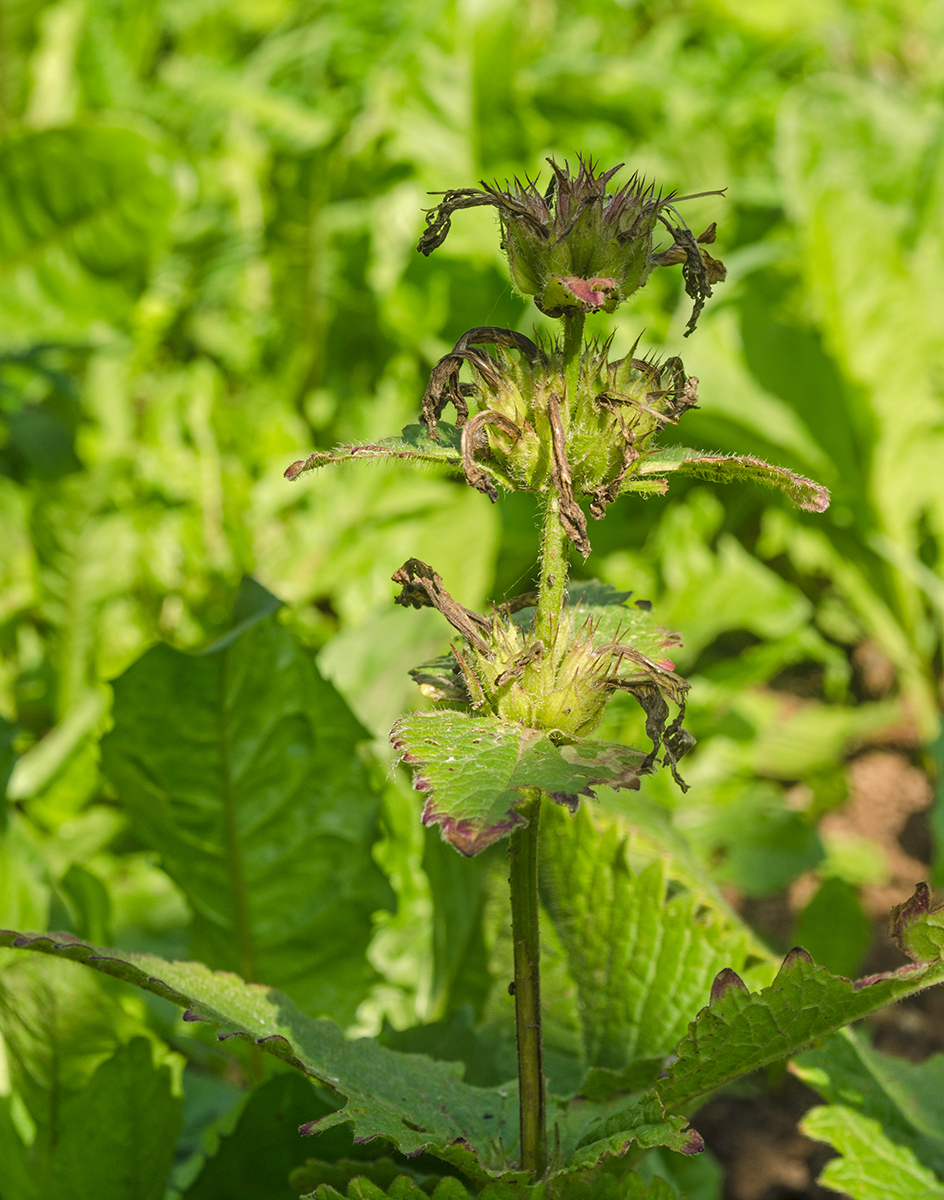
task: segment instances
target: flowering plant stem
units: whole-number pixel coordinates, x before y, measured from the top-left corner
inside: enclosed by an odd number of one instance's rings
[[[538,845],[541,792],[535,789],[519,810],[528,823],[515,829],[510,838],[510,882],[514,961],[514,974],[520,1113],[521,1165],[539,1179],[545,1172],[546,1160],[545,1086],[541,1029],[539,909],[538,890]],[[555,667],[554,647],[566,593],[568,569],[567,538],[561,518],[558,494],[551,489],[545,499],[539,587],[535,632],[545,649],[544,656],[531,667],[535,677],[547,672],[552,681]],[[580,366],[584,314],[580,312],[564,317],[564,344],[565,378],[568,390],[575,389]],[[569,419],[569,404],[566,395],[559,407],[565,436]]]
[[[528,823],[517,828],[510,837],[509,873],[514,949],[514,976],[520,1111],[521,1166],[539,1178],[544,1174],[546,1157],[545,1085],[543,1062],[540,996],[538,870],[538,842],[541,793],[536,790],[520,809]]]

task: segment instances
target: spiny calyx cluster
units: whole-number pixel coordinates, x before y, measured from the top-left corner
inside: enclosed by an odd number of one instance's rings
[[[697,197],[657,194],[655,186],[635,173],[623,187],[608,191],[608,185],[624,164],[600,172],[592,160],[579,157],[577,175],[548,158],[552,173],[549,185],[542,194],[535,179],[515,180],[503,188],[482,181],[480,189],[465,188],[447,191],[438,205],[427,213],[427,227],[417,247],[426,256],[441,245],[450,231],[452,214],[461,209],[491,205],[498,210],[504,249],[513,281],[520,293],[532,296],[539,310],[557,318],[568,312],[612,312],[630,295],[644,285],[655,266],[682,264],[686,290],[696,304],[687,330],[690,334],[713,284],[725,279],[725,267],[700,248],[714,241],[714,224],[696,238],[678,216],[674,204]],[[669,249],[657,253],[653,236],[660,222],[675,238]]]
[[[611,363],[608,359],[609,342],[585,347],[575,381],[568,384],[562,348],[554,343],[540,344],[510,330],[482,326],[467,332],[434,368],[423,401],[423,419],[432,437],[448,402],[455,406],[463,473],[469,483],[495,501],[498,483],[512,490],[557,493],[568,536],[585,557],[591,552],[578,496],[588,499],[590,513],[599,520],[619,494],[629,491],[664,491],[665,483],[633,472],[659,431],[697,403],[697,380],[686,377],[680,358],[661,362],[629,356]],[[465,363],[475,374],[475,383],[459,383],[460,370]],[[496,347],[492,355],[479,348],[485,344]],[[469,400],[476,408],[470,417]]]
[[[409,559],[392,577],[403,588],[395,603],[408,607],[437,609],[461,636],[461,643],[453,645],[451,655],[410,672],[426,695],[437,702],[543,732],[555,742],[579,741],[595,731],[612,692],[622,690],[636,697],[646,714],[646,730],[653,744],[650,753],[639,761],[635,774],[645,774],[661,751],[679,783],[675,763],[694,742],[681,727],[689,684],[675,672],[672,662],[664,657],[666,649],[679,644],[679,638],[654,625],[645,602],[631,609],[624,603],[630,596],[599,584],[574,587],[547,644],[536,636],[534,625],[536,594],[528,593],[498,607],[487,617],[461,606],[447,591],[439,574],[418,559]],[[670,724],[670,700],[679,710]]]

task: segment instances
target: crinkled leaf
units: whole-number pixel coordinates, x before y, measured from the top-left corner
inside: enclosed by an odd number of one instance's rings
[[[733,966],[739,971],[759,962],[750,931],[723,909],[707,890],[675,885],[670,889],[669,861],[663,856],[635,874],[627,858],[627,829],[616,821],[599,822],[585,808],[572,817],[558,810],[545,813],[542,831],[541,894],[562,944],[577,992],[585,1061],[592,1067],[620,1073],[636,1065],[652,1064],[654,1082],[663,1058],[674,1049],[723,966]],[[762,975],[770,979],[770,969],[764,962]]]
[[[921,1163],[944,1176],[944,1055],[938,1053],[919,1065],[875,1051],[854,1031],[846,1029],[804,1054],[791,1065],[792,1070],[831,1104],[843,1104],[880,1123],[889,1140],[912,1149]]]
[[[342,1191],[327,1183],[321,1184],[312,1192],[302,1197],[301,1200],[469,1200],[469,1193],[456,1177],[444,1177],[436,1186],[430,1197],[429,1191],[421,1189],[412,1178],[401,1174],[389,1181],[379,1182],[376,1177],[365,1173],[353,1178]],[[499,1185],[490,1185],[480,1196],[492,1200],[498,1200],[506,1196],[520,1200],[523,1196],[532,1194],[530,1189],[516,1188],[506,1189]],[[495,1186],[499,1188],[498,1192],[492,1191]]]
[[[829,504],[829,491],[824,487],[785,468],[774,466],[751,456],[712,454],[680,446],[671,446],[643,455],[634,466],[634,471],[641,475],[685,474],[716,482],[751,481],[774,487],[786,493],[800,508],[816,512],[825,511]]]
[[[638,788],[638,769],[645,756],[639,751],[615,744],[584,742],[555,746],[545,734],[491,717],[474,717],[453,710],[410,714],[395,723],[390,739],[406,763],[416,768],[414,787],[429,796],[423,815],[424,825],[439,824],[444,838],[466,855],[475,855],[525,820],[515,809],[524,788],[539,788],[570,807],[576,804],[580,795],[593,795],[594,786]]]
[[[347,1101],[337,1111],[312,1122],[306,1131],[313,1133],[342,1124],[351,1124],[357,1141],[385,1138],[406,1155],[430,1151],[480,1180],[513,1167],[518,1135],[517,1108],[513,1090],[472,1088],[460,1079],[461,1067],[387,1049],[372,1039],[348,1040],[334,1022],[306,1017],[285,995],[262,985],[246,983],[234,974],[211,971],[201,963],[167,961],[151,955],[92,947],[66,934],[43,934],[0,931],[0,946],[13,946],[79,962],[185,1007],[185,1020],[209,1022],[218,1029],[218,1038],[243,1037],[294,1066]]]
[[[326,466],[371,459],[394,459],[410,462],[437,464],[461,468],[461,431],[445,422],[438,424],[432,435],[424,425],[410,425],[404,428],[400,436],[382,439],[377,442],[339,446],[330,451],[316,451],[307,458],[292,464],[284,473],[287,479],[294,480],[302,474]]]
[[[895,909],[899,919],[898,940],[903,949],[910,942],[919,942],[934,952],[923,961],[912,962],[896,971],[866,978],[855,983],[815,965],[806,952],[797,948],[789,953],[771,986],[751,994],[733,971],[722,972],[713,985],[711,1002],[699,1012],[677,1050],[679,1057],[657,1090],[670,1110],[686,1106],[695,1098],[764,1065],[794,1055],[818,1039],[894,1001],[944,979],[944,929],[936,923],[941,912],[928,913],[919,900]],[[920,885],[916,897],[927,891],[926,885]]]
[[[610,1157],[621,1157],[633,1148],[640,1150],[663,1146],[680,1153],[699,1153],[705,1146],[699,1134],[688,1126],[685,1118],[667,1115],[656,1092],[649,1092],[628,1102],[625,1097],[602,1104],[575,1098],[555,1122],[555,1143],[559,1137],[560,1154],[568,1172],[589,1169]]]
[[[843,1157],[829,1161],[817,1181],[823,1186],[845,1194],[857,1200],[944,1200],[944,1183],[918,1162],[912,1150],[888,1139],[880,1123],[845,1105],[820,1106],[809,1111],[799,1127],[808,1137],[831,1144]]]
[[[185,894],[194,911],[191,952],[210,964],[282,986],[305,1010],[349,1020],[375,978],[363,955],[373,933],[372,913],[392,903],[392,893],[372,858],[380,800],[356,751],[366,734],[335,689],[320,676],[309,653],[272,614],[249,620],[204,654],[192,655],[162,644],[151,649],[115,682],[114,729],[103,741],[103,766],[129,814],[136,836],[160,854],[163,866]]]

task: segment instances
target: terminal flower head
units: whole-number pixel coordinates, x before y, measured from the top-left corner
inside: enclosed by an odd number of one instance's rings
[[[427,213],[427,227],[417,247],[426,256],[444,242],[455,210],[490,205],[498,210],[504,248],[514,284],[522,294],[533,296],[540,311],[557,318],[569,310],[613,312],[620,303],[645,284],[654,267],[682,263],[687,292],[696,301],[696,316],[713,284],[724,279],[724,267],[701,250],[699,244],[713,240],[714,226],[696,239],[678,216],[673,205],[690,197],[665,196],[635,172],[622,187],[607,190],[610,182],[623,165],[599,172],[592,160],[579,158],[577,174],[549,159],[552,176],[543,194],[535,181],[515,179],[503,188],[483,181],[480,189],[459,189],[446,192],[438,205]],[[653,238],[661,222],[675,239],[669,249],[656,252]]]

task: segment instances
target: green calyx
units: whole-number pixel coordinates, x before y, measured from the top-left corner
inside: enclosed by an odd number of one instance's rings
[[[691,197],[664,196],[636,173],[623,186],[609,191],[607,186],[623,164],[599,173],[593,161],[579,158],[577,174],[549,159],[552,175],[548,188],[541,194],[536,181],[516,179],[504,188],[482,182],[481,189],[448,190],[438,205],[427,213],[427,227],[417,248],[427,255],[442,244],[450,229],[452,212],[468,207],[493,206],[498,209],[504,249],[514,285],[524,295],[531,295],[540,311],[557,318],[569,312],[612,312],[645,283],[656,266],[683,264],[687,292],[696,300],[696,314],[711,291],[711,284],[724,279],[724,266],[701,251],[699,243],[713,241],[713,226],[697,240],[680,220],[677,228],[665,214],[675,215],[674,203]],[[675,237],[669,249],[656,252],[653,237],[660,222]]]
[[[556,490],[575,527],[571,538],[585,555],[590,545],[575,528],[586,526],[574,495],[588,499],[591,515],[601,519],[607,506],[626,490],[657,490],[662,484],[637,475],[635,467],[663,427],[674,422],[696,402],[695,380],[686,378],[681,360],[638,359],[631,354],[613,363],[608,358],[609,343],[586,345],[575,376],[569,369],[560,344],[539,345],[512,331],[482,328],[469,331],[434,370],[423,403],[424,419],[432,436],[447,402],[456,406],[461,434],[461,463],[468,483],[495,500],[498,486],[544,494]],[[458,378],[463,363],[475,371],[476,384],[459,385]],[[496,345],[495,354],[487,354],[475,347],[486,342]],[[470,415],[469,400],[476,410]]]
[[[492,717],[563,740],[586,738],[599,725],[608,699],[618,689],[634,695],[647,712],[647,730],[655,745],[651,756],[639,769],[647,769],[663,741],[671,765],[691,744],[680,729],[688,685],[663,655],[678,639],[655,625],[644,608],[626,608],[623,597],[597,585],[583,585],[601,596],[575,594],[561,612],[547,641],[537,637],[535,595],[530,593],[497,608],[489,618],[462,607],[445,589],[441,578],[429,565],[411,558],[392,577],[403,589],[395,602],[406,607],[435,607],[461,636],[450,655],[411,672],[426,696],[434,702]],[[677,706],[680,714],[668,728],[669,702]]]

